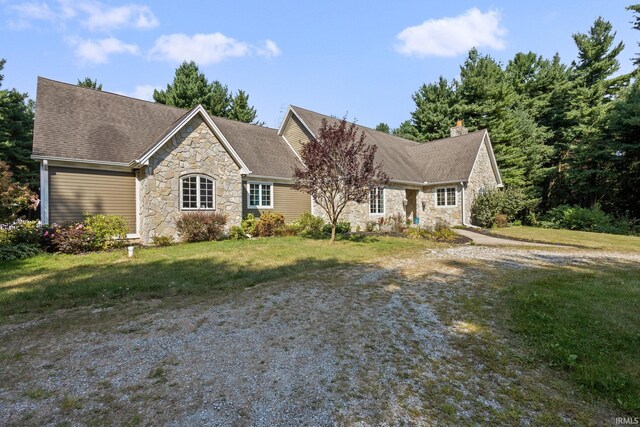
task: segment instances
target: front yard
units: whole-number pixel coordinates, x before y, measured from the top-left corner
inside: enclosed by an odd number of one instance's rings
[[[0,418],[10,425],[39,424],[122,424],[250,425],[402,424],[613,424],[616,416],[639,416],[640,381],[638,296],[640,292],[640,255],[574,249],[454,246],[404,239],[378,237],[368,242],[341,241],[336,244],[296,238],[194,244],[138,251],[132,260],[123,251],[77,256],[43,256],[1,266],[0,339]]]

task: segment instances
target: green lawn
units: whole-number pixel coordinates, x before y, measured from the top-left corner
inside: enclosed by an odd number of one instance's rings
[[[513,227],[492,229],[491,233],[495,235],[551,243],[579,246],[589,248],[609,251],[630,252],[640,252],[640,237],[636,236],[616,235],[611,234],[557,229],[549,229],[534,227],[517,226]]]
[[[584,390],[593,396],[605,398],[624,411],[637,414],[640,408],[640,266],[627,262],[614,266],[590,266],[579,269],[565,268],[550,271],[538,270],[512,277],[506,300],[512,316],[507,326],[521,336],[536,358],[564,371]]]
[[[126,249],[81,255],[56,255],[46,254],[27,259],[0,264],[0,321],[9,314],[36,312],[93,304],[106,305],[125,300],[158,298],[176,295],[191,295],[240,289],[270,280],[328,268],[364,262],[388,255],[417,250],[436,245],[427,241],[382,237],[368,238],[363,241],[341,241],[331,244],[325,240],[313,240],[291,237],[236,241],[210,242],[180,245],[162,248],[137,248],[132,259],[126,257]]]

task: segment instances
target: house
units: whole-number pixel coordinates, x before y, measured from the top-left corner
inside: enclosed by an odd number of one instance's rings
[[[279,130],[211,116],[200,106],[187,110],[39,78],[37,92],[36,114],[32,157],[40,162],[42,223],[57,223],[81,219],[85,212],[121,215],[126,219],[131,237],[139,237],[145,244],[155,236],[176,235],[176,221],[181,213],[202,210],[223,212],[228,218],[228,225],[237,225],[247,213],[259,214],[268,210],[281,211],[289,222],[306,212],[323,215],[307,194],[293,190],[293,168],[303,166],[299,154],[302,145],[313,137],[323,119],[337,120],[296,106],[290,106]],[[440,219],[453,225],[470,223],[470,208],[477,195],[487,189],[502,186],[501,179],[487,130],[468,133],[459,123],[452,131],[452,137],[424,143],[418,143],[363,127],[367,142],[379,146],[376,156],[391,179],[387,188],[372,189],[369,203],[349,205],[342,217],[354,227],[364,227],[368,222],[399,213],[414,223],[432,225]]]

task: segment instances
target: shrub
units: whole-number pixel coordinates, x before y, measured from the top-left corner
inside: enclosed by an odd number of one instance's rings
[[[276,229],[284,227],[285,223],[283,214],[277,212],[267,211],[262,213],[255,225],[254,230],[255,235],[262,237],[270,237],[276,235]]]
[[[399,233],[403,232],[406,227],[406,220],[405,216],[401,213],[396,213],[396,214],[388,216],[385,222],[390,226],[391,232]]]
[[[42,245],[42,240],[43,228],[39,221],[35,220],[31,221],[25,220],[17,220],[12,223],[0,226],[0,243],[12,243],[17,244],[21,243],[35,245]]]
[[[122,216],[98,214],[92,215],[85,212],[84,226],[92,230],[95,235],[94,246],[93,250],[104,250],[120,246],[124,246],[126,242],[127,226],[126,221]]]
[[[451,242],[456,239],[457,235],[453,230],[448,223],[440,221],[439,220],[436,224],[432,233],[436,241],[443,242]]]
[[[562,205],[552,209],[545,215],[545,224],[554,228],[566,228],[566,229],[619,234],[628,234],[633,230],[633,225],[629,220],[624,218],[618,219],[602,210],[598,203],[593,208],[583,208],[575,206]]]
[[[162,247],[166,247],[174,245],[174,240],[173,236],[154,236],[153,238],[152,236],[152,241],[155,246]]]
[[[291,228],[297,236],[307,238],[321,238],[323,233],[324,220],[320,217],[315,216],[309,213],[303,213],[297,220],[290,224]]]
[[[492,228],[496,223],[496,218],[500,215],[504,215],[507,224],[513,221],[520,215],[521,216],[529,204],[523,191],[517,188],[511,188],[504,191],[498,189],[490,190],[477,197],[471,209],[471,218],[473,224],[486,228]]]
[[[506,214],[497,214],[494,220],[494,226],[499,228],[503,228],[508,226],[509,225],[508,218]]]
[[[238,226],[232,226],[229,231],[228,236],[228,238],[235,241],[240,240],[247,239],[248,237],[242,227]]]
[[[374,231],[376,226],[376,222],[374,221],[368,221],[365,225],[365,231],[368,232],[372,232]]]
[[[53,249],[57,252],[69,254],[76,254],[93,250],[95,247],[95,233],[90,228],[86,227],[81,223],[72,223],[67,225],[57,227],[53,229],[53,232],[50,236]]]
[[[248,213],[245,218],[241,222],[241,227],[245,234],[249,235],[253,235],[255,231],[255,226],[257,222],[257,220],[253,214],[252,213]]]
[[[39,203],[38,196],[34,193],[24,184],[19,184],[12,179],[13,175],[8,164],[4,162],[0,161],[0,223],[13,221],[28,209],[36,210]]]
[[[404,230],[404,234],[409,238],[414,239],[419,239],[434,240],[433,232],[429,228],[423,227],[411,227]]]
[[[350,222],[345,221],[341,221],[337,223],[336,228],[336,235],[345,235],[349,234],[351,230],[351,226]],[[331,224],[325,224],[322,229],[324,235],[331,235]]]
[[[16,244],[6,244],[0,245],[0,261],[7,261],[19,259],[23,259],[38,255],[41,251],[37,245],[22,243],[18,243]]]
[[[182,239],[186,242],[208,241],[219,240],[224,236],[224,229],[227,219],[225,215],[218,212],[191,212],[182,214],[176,223],[177,229]]]

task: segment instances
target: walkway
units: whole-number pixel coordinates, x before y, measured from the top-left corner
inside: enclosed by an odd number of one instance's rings
[[[487,246],[524,246],[547,247],[558,247],[561,245],[555,245],[549,244],[528,242],[499,237],[490,236],[480,233],[464,229],[456,229],[455,232],[461,235],[472,239],[475,244]]]

